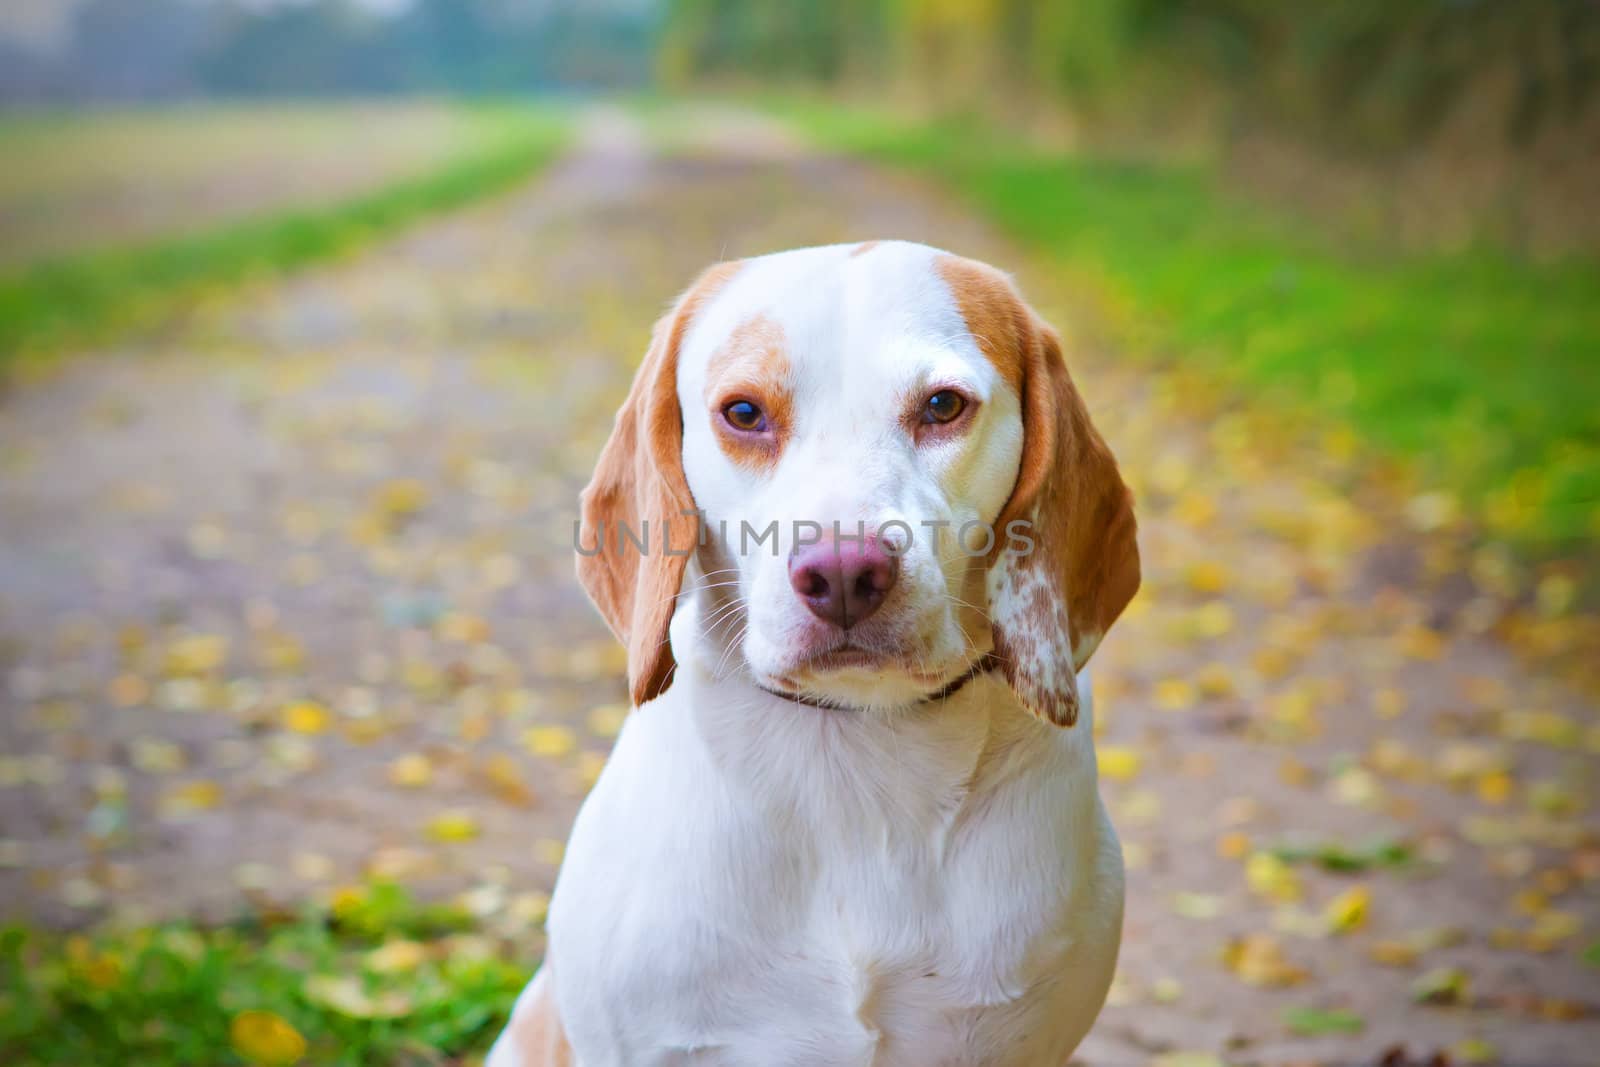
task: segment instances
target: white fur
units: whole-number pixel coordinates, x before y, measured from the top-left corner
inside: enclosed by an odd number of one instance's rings
[[[791,689],[780,681],[820,624],[791,593],[787,565],[796,519],[852,531],[900,520],[913,529],[911,549],[902,559],[899,582],[872,624],[886,640],[898,632],[918,665],[932,676],[954,677],[988,645],[983,605],[963,605],[962,581],[970,561],[954,540],[962,523],[994,521],[1010,494],[1022,452],[1020,400],[977,346],[935,264],[939,251],[916,243],[886,242],[855,257],[850,245],[803,249],[750,260],[697,316],[680,351],[678,393],[684,416],[683,468],[696,503],[713,523],[726,522],[733,552],[713,570],[735,566],[745,609],[716,616],[717,639],[729,642],[742,631],[737,652],[725,658],[767,685]],[[706,400],[708,363],[729,334],[758,313],[779,325],[793,376],[796,425],[775,471],[751,471],[728,460],[719,445]],[[980,401],[974,426],[960,441],[919,449],[904,431],[904,404],[922,390],[957,385]],[[854,705],[889,706],[940,685],[876,670],[794,678],[804,692]],[[742,521],[757,531],[778,520],[779,548],[739,553]],[[707,608],[728,607],[729,573],[690,574],[690,586],[707,585]],[[949,523],[943,537],[923,522]]]
[[[721,542],[722,567],[691,566],[670,630],[678,671],[668,692],[633,713],[575,824],[550,911],[548,973],[564,1029],[582,1066],[710,1064],[910,1067],[1062,1065],[1098,1014],[1113,972],[1121,931],[1123,878],[1120,848],[1097,792],[1088,679],[1081,676],[1081,721],[1065,731],[1029,715],[997,674],[981,675],[944,702],[916,703],[938,677],[957,677],[990,645],[982,605],[960,604],[974,562],[918,533],[877,633],[904,651],[907,668],[800,673],[805,691],[852,706],[832,711],[774,696],[756,687],[784,674],[817,625],[787,586],[788,543],[743,557]],[[679,355],[685,474],[710,523],[809,520],[993,520],[1005,503],[1019,463],[1022,431],[1017,397],[972,341],[926,247],[891,242],[853,258],[848,247],[803,250],[750,261],[696,318]],[[705,399],[707,363],[722,339],[758,310],[780,322],[794,375],[796,426],[776,469],[760,473],[730,463],[712,434]],[[955,380],[983,402],[967,435],[929,450],[906,440],[896,397]],[[1056,670],[1072,671],[1065,633]],[[515,1064],[502,1042],[495,1063]]]

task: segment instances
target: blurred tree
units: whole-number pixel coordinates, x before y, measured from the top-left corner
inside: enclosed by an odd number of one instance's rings
[[[456,88],[468,92],[481,92],[489,81],[484,60],[496,51],[493,31],[489,24],[483,0],[418,0],[413,15],[428,62],[428,78],[435,86]]]
[[[207,89],[230,94],[310,95],[354,91],[370,92],[398,88],[384,76],[384,65],[368,46],[381,32],[368,15],[341,1],[254,8],[241,6],[229,9],[212,45],[200,62],[200,74]]]
[[[1475,102],[1497,106],[1506,137],[1523,138],[1591,111],[1600,74],[1600,4],[1588,0],[1140,0],[720,0],[670,0],[661,67],[668,82],[741,74],[766,81],[775,75],[827,84],[865,80],[912,85],[919,98],[961,110],[998,102],[1013,107],[1050,98],[1092,111],[1155,89],[1179,106],[1198,86],[1217,89],[1235,121],[1292,123],[1351,148],[1390,150],[1435,127],[1457,108]]]
[[[64,82],[73,96],[145,100],[177,96],[195,89],[193,62],[203,44],[207,18],[184,0],[87,0],[76,13],[69,50],[61,62]]]
[[[0,55],[0,101],[51,99],[146,99],[212,92],[231,95],[365,94],[418,91],[471,94],[521,92],[562,86],[635,87],[651,81],[658,19],[652,6],[623,0],[418,0],[392,10],[357,0],[297,0],[267,4],[256,0],[86,0],[76,14],[67,47],[58,55],[11,44]],[[824,64],[804,67],[810,77],[833,74]],[[842,0],[803,0],[844,10]],[[796,29],[809,24],[796,16]]]

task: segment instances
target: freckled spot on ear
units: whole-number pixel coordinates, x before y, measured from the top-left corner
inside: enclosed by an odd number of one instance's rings
[[[793,425],[792,370],[782,326],[765,313],[757,313],[738,325],[709,358],[704,398],[715,426],[720,447],[739,465],[767,471],[776,465]],[[768,438],[731,432],[720,417],[720,406],[734,395],[758,405],[766,415],[772,431]]]
[[[990,610],[996,648],[1002,652],[1002,669],[1021,702],[1040,717],[1069,726],[1077,715],[1076,675],[1139,586],[1139,564],[1131,496],[1068,371],[1058,335],[1025,304],[1007,275],[989,265],[947,254],[934,262],[977,347],[1016,392],[1022,408],[1023,448],[1011,494],[993,525],[1006,530],[1012,520],[1027,517],[1036,535],[1036,548],[1026,556],[997,544],[991,557]]]

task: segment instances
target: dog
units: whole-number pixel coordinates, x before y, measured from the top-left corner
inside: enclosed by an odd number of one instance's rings
[[[633,710],[575,823],[548,914],[548,953],[488,1058],[489,1067],[718,1064],[1020,1067],[1064,1064],[1103,1006],[1120,944],[1124,883],[1120,844],[1098,795],[1087,660],[1140,585],[1132,497],[1066,368],[1060,341],[999,269],[923,245],[886,241],[795,250],[711,267],[660,322],[583,497],[576,533],[578,578],[626,648]]]

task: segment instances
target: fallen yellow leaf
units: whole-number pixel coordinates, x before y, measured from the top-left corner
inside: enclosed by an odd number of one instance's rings
[[[370,994],[357,976],[316,975],[306,980],[303,990],[308,1000],[352,1018],[363,1019],[391,1019],[405,1016],[413,1010],[414,1002],[406,993],[396,990]]]
[[[129,757],[135,768],[147,774],[158,775],[174,773],[183,769],[187,763],[186,753],[181,747],[167,740],[155,738],[135,738],[129,742]]]
[[[1451,1047],[1450,1051],[1454,1058],[1465,1064],[1482,1064],[1493,1063],[1499,1059],[1499,1052],[1493,1044],[1481,1038],[1472,1037],[1461,1040]]]
[[[442,616],[436,625],[436,631],[440,639],[457,643],[474,644],[486,642],[490,635],[489,623],[481,617],[459,612],[451,612]]]
[[[1189,566],[1185,573],[1186,582],[1194,592],[1209,595],[1215,595],[1224,592],[1230,583],[1232,577],[1226,566],[1215,561],[1200,561]]]
[[[285,706],[282,714],[284,726],[293,732],[310,735],[317,735],[327,730],[331,720],[331,716],[327,709],[321,705],[310,701],[298,701]]]
[[[459,809],[455,809],[442,813],[429,821],[427,828],[428,836],[437,841],[448,843],[454,843],[468,841],[478,837],[479,827],[475,818],[469,813]]]
[[[1291,902],[1301,899],[1302,888],[1299,878],[1291,867],[1274,853],[1258,851],[1250,855],[1246,863],[1246,881],[1253,892],[1267,899],[1280,902]]]
[[[1496,805],[1504,804],[1510,797],[1514,789],[1515,784],[1511,776],[1503,771],[1493,771],[1477,779],[1477,792],[1479,797],[1485,804]]]
[[[1400,690],[1389,686],[1378,690],[1374,693],[1373,704],[1375,714],[1381,719],[1394,719],[1403,714],[1407,705],[1406,695]]]
[[[1288,961],[1279,942],[1268,934],[1255,933],[1230,941],[1224,952],[1224,965],[1247,984],[1265,987],[1283,987],[1298,984],[1307,978],[1306,972]]]
[[[1366,924],[1371,897],[1370,890],[1363,886],[1356,886],[1333,898],[1324,909],[1323,916],[1328,933],[1340,934],[1359,929]]]
[[[1173,509],[1173,516],[1182,524],[1197,529],[1207,526],[1214,520],[1217,509],[1216,501],[1210,494],[1196,491],[1183,493]]]
[[[504,802],[522,807],[531,807],[536,801],[536,795],[524,780],[521,770],[515,759],[506,753],[497,753],[488,757],[483,764],[483,775],[493,793]]]
[[[1209,602],[1196,611],[1193,618],[1196,632],[1207,639],[1220,637],[1231,631],[1234,625],[1234,615],[1232,609],[1226,602],[1218,600]]]
[[[590,731],[597,736],[605,738],[613,738],[619,733],[629,709],[626,704],[608,704],[595,707],[590,711],[587,722]]]
[[[1223,699],[1233,696],[1236,690],[1231,670],[1228,666],[1222,663],[1211,663],[1201,668],[1195,677],[1196,685],[1201,695],[1209,699]]]
[[[1173,910],[1182,917],[1198,920],[1209,920],[1221,914],[1224,902],[1220,896],[1194,892],[1177,892],[1173,898]]]
[[[1101,745],[1098,750],[1099,771],[1104,777],[1117,781],[1126,781],[1136,776],[1140,768],[1142,758],[1139,752],[1129,747],[1112,745]]]
[[[1230,831],[1224,833],[1217,838],[1216,845],[1216,852],[1219,857],[1227,859],[1238,859],[1249,853],[1251,842],[1247,834],[1237,831]]]
[[[1468,998],[1470,987],[1470,980],[1467,973],[1457,968],[1438,968],[1422,975],[1412,983],[1411,993],[1416,1002],[1438,1005],[1450,1005],[1460,1003]]]
[[[1196,686],[1184,678],[1167,678],[1157,682],[1154,691],[1155,704],[1159,709],[1171,711],[1180,711],[1188,709],[1195,703],[1197,696]]]
[[[170,815],[179,815],[214,808],[219,804],[222,798],[222,789],[217,782],[206,780],[196,780],[174,788],[168,791],[163,798],[161,806],[163,813]]]
[[[272,1012],[251,1010],[239,1013],[232,1018],[229,1030],[230,1044],[239,1055],[250,1062],[263,1065],[286,1065],[295,1063],[303,1058],[307,1050],[307,1041],[294,1027],[281,1017]]]
[[[1417,946],[1405,941],[1389,941],[1378,941],[1369,947],[1368,954],[1370,959],[1377,964],[1392,967],[1406,967],[1415,963],[1420,955]]]
[[[416,970],[428,957],[427,947],[417,941],[401,939],[390,941],[366,954],[364,963],[367,969],[377,974],[391,974],[406,973]]]
[[[428,757],[420,753],[410,753],[398,757],[389,764],[387,777],[392,784],[409,788],[418,788],[426,785],[431,781],[433,769]]]
[[[166,674],[178,676],[204,675],[217,669],[226,658],[227,640],[220,635],[200,634],[181,638],[173,642],[167,649],[164,666]]]
[[[557,758],[568,755],[577,748],[577,740],[572,730],[563,726],[536,726],[524,731],[523,741],[533,755],[549,758]]]
[[[550,900],[548,893],[535,891],[516,895],[508,902],[507,913],[531,925],[537,926],[543,923],[547,917]]]
[[[383,484],[373,496],[373,508],[391,518],[406,518],[418,513],[428,504],[428,488],[418,479],[395,479]]]

